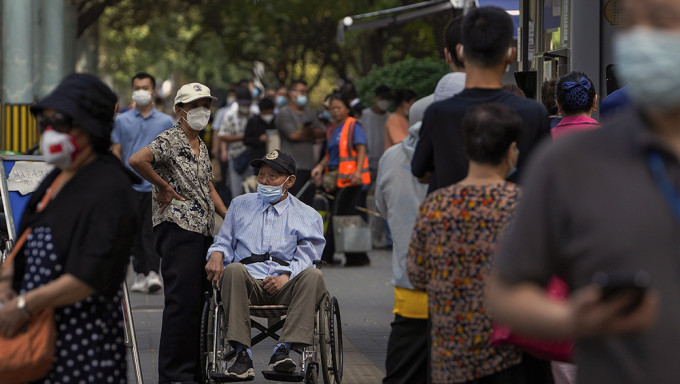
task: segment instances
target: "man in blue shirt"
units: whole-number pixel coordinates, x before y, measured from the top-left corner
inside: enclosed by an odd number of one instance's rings
[[[206,270],[208,278],[214,285],[221,284],[222,300],[229,323],[226,338],[237,351],[236,362],[224,373],[235,380],[251,380],[254,376],[250,343],[251,335],[249,305],[279,304],[288,305],[287,318],[278,343],[270,360],[269,369],[281,372],[294,372],[297,366],[289,356],[290,347],[313,344],[315,310],[326,291],[322,274],[319,269],[313,268],[313,261],[320,259],[325,243],[321,216],[317,212],[287,192],[295,183],[296,166],[292,156],[278,150],[274,150],[261,159],[252,160],[251,165],[257,169],[258,192],[239,196],[232,201],[222,226],[207,254]]]
[[[153,141],[157,135],[174,125],[173,119],[168,115],[156,110],[153,101],[156,95],[154,76],[142,72],[135,75],[132,79],[132,98],[135,103],[135,108],[119,115],[114,122],[114,127],[111,137],[113,145],[112,151],[123,163],[127,168],[134,172],[129,163],[129,157]],[[162,283],[158,274],[160,259],[154,248],[154,239],[151,214],[151,184],[147,181],[140,177],[141,183],[133,185],[140,202],[140,215],[139,222],[141,227],[137,231],[132,251],[133,257],[133,268],[137,275],[130,289],[139,292],[154,292],[162,289]]]

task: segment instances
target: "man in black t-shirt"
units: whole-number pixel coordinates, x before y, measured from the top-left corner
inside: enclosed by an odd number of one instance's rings
[[[550,127],[547,112],[541,104],[535,101],[519,97],[502,90],[502,78],[508,66],[515,60],[517,51],[512,45],[513,23],[509,15],[502,9],[495,7],[482,7],[469,12],[463,20],[462,31],[462,44],[457,45],[457,56],[464,62],[467,74],[465,90],[451,98],[434,103],[425,111],[419,141],[412,162],[412,173],[422,181],[430,183],[428,193],[455,183],[467,176],[468,161],[464,151],[460,124],[466,111],[476,105],[490,103],[500,103],[515,109],[523,120],[523,127],[518,145],[520,152],[518,167],[520,171],[531,150],[542,137],[549,134]],[[509,179],[516,182],[519,178],[519,171]]]

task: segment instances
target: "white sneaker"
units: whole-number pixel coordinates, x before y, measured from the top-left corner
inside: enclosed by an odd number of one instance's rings
[[[160,277],[156,272],[152,271],[151,271],[146,278],[146,285],[149,293],[152,293],[157,291],[163,288],[163,284]]]
[[[130,287],[130,291],[137,292],[144,292],[144,293],[148,291],[147,283],[147,279],[145,275],[141,273],[140,273],[138,274],[137,274],[133,283]]]

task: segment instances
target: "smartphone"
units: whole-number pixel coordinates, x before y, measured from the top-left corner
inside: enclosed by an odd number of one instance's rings
[[[650,285],[651,280],[649,274],[645,271],[636,271],[634,272],[619,272],[615,273],[609,272],[597,272],[593,277],[593,282],[601,288],[602,292],[601,301],[607,301],[623,294],[627,294],[632,296],[630,303],[623,309],[622,313],[629,313],[637,307],[642,301],[646,292]]]

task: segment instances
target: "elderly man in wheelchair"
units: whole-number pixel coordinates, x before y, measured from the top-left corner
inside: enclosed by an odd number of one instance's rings
[[[291,349],[313,344],[315,332],[315,315],[321,301],[328,295],[321,271],[314,267],[314,262],[320,259],[325,244],[322,219],[318,212],[288,193],[295,182],[296,167],[293,158],[286,153],[274,150],[261,159],[252,160],[251,165],[257,169],[258,192],[239,196],[232,201],[223,224],[213,244],[208,251],[208,261],[205,267],[209,281],[221,288],[221,298],[227,323],[226,339],[236,351],[236,360],[224,373],[229,380],[252,380],[254,376],[251,341],[250,305],[288,305],[285,322],[267,368],[276,372],[287,373],[296,372],[297,365],[289,355]]]

